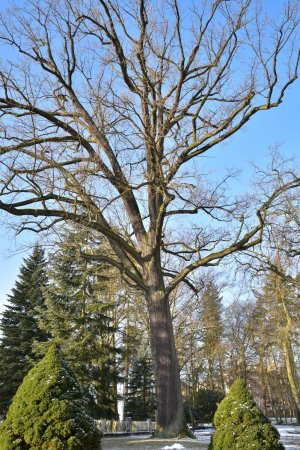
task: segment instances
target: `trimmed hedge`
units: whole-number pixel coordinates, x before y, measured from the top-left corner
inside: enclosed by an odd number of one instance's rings
[[[209,450],[233,450],[237,449],[244,450],[284,450],[284,446],[279,443],[279,434],[276,428],[273,427],[268,419],[260,412],[255,403],[251,394],[242,380],[238,379],[234,383],[225,399],[221,402],[214,416],[214,422],[215,432],[211,439]]]
[[[14,398],[8,412],[5,420],[0,427],[0,450],[101,450],[101,433],[97,428],[94,421],[85,412],[85,402],[79,386],[72,373],[61,356],[57,347],[52,345],[45,357],[34,366],[25,377]]]

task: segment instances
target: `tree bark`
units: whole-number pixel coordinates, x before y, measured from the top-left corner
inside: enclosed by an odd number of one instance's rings
[[[300,392],[299,381],[297,373],[294,355],[292,345],[291,338],[293,330],[293,323],[291,315],[288,307],[286,302],[285,293],[282,289],[279,289],[277,293],[279,302],[280,302],[284,312],[286,319],[286,323],[284,331],[283,342],[283,348],[285,356],[285,362],[287,373],[288,379],[294,400],[296,404],[297,409],[300,410]]]
[[[263,412],[265,416],[268,416],[267,403],[267,395],[266,376],[266,368],[264,362],[263,356],[260,351],[259,354],[259,371],[261,379],[262,386],[263,400]]]
[[[214,369],[213,371],[214,364],[213,357],[208,357],[208,380],[209,388],[210,390],[214,390],[215,387],[214,382]]]
[[[152,348],[155,365],[155,376],[157,407],[157,433],[167,436],[177,436],[181,434],[187,434],[187,427],[184,415],[181,388],[179,368],[175,346],[174,336],[168,296],[165,295],[162,283],[157,287],[154,282],[149,288],[146,298],[148,306]]]
[[[284,347],[285,359],[287,374],[292,394],[298,410],[300,410],[300,399],[298,378],[296,374],[296,369],[293,352],[292,347],[290,340],[288,336],[285,337]],[[298,418],[297,421],[298,423]]]
[[[270,379],[269,381],[268,371],[266,371],[266,378],[265,378],[267,390],[269,397],[269,398],[275,419],[276,423],[279,423],[279,420],[278,409],[274,400],[273,393],[273,391],[270,385]]]

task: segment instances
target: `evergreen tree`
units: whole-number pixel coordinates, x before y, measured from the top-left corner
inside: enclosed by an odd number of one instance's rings
[[[94,422],[84,411],[84,400],[81,390],[72,373],[60,355],[56,347],[52,346],[48,351],[45,357],[35,365],[24,379],[15,396],[10,407],[5,420],[0,427],[0,450],[100,450],[101,434]]]
[[[117,391],[116,386],[119,379],[116,361],[117,352],[114,342],[114,335],[116,330],[113,323],[113,303],[110,298],[109,289],[108,267],[102,263],[87,261],[79,256],[80,246],[87,245],[87,240],[82,233],[70,233],[64,240],[57,249],[51,260],[49,274],[50,281],[46,296],[47,309],[41,322],[41,326],[52,336],[51,340],[61,345],[62,352],[66,360],[75,374],[79,383],[90,399],[89,411],[95,417],[116,418]],[[37,351],[45,351],[42,346],[37,346]]]
[[[132,368],[129,373],[128,392],[125,404],[125,412],[126,416],[130,417],[134,420],[145,420],[154,416],[155,407],[154,392],[153,369],[152,364],[147,356],[142,356],[134,361]]]
[[[199,389],[195,394],[193,400],[193,406],[186,400],[184,404],[187,422],[192,422],[192,424],[207,423],[213,422],[212,421],[215,413],[217,409],[218,405],[224,397],[223,393],[219,391],[207,389]]]
[[[24,264],[20,268],[19,278],[16,282],[11,294],[8,297],[8,304],[5,309],[0,324],[0,329],[2,333],[0,348],[0,357],[1,361],[0,372],[0,415],[4,415],[14,395],[24,376],[37,360],[37,356],[33,352],[33,341],[42,342],[48,340],[48,335],[39,326],[38,321],[41,311],[45,309],[45,305],[44,290],[47,285],[46,264],[44,252],[39,246],[35,246],[31,256],[24,260]]]
[[[149,340],[147,315],[143,313],[143,304],[144,298],[140,291],[133,289],[125,289],[119,299],[123,303],[118,312],[121,313],[120,330],[120,334],[122,346],[122,372],[124,388],[123,392],[126,400],[129,390],[129,374],[138,355],[144,353],[146,348],[149,348]]]
[[[216,389],[224,390],[222,356],[223,352],[221,347],[222,343],[223,326],[222,321],[222,300],[219,289],[214,280],[212,278],[208,280],[202,296],[202,308],[201,321],[203,325],[203,354],[204,358],[207,362],[207,380],[208,388],[212,391]]]
[[[232,450],[237,449],[250,450],[283,450],[284,448],[279,442],[279,433],[271,424],[267,418],[259,411],[255,404],[251,394],[244,383],[241,379],[237,379],[231,388],[228,394],[220,404],[214,416],[214,422],[215,432],[211,439],[209,450]]]

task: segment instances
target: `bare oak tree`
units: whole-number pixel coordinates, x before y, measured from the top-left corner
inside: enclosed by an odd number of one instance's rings
[[[299,60],[297,33],[299,18],[299,1],[289,1],[283,8],[279,22],[267,17],[253,0],[203,0],[198,2],[130,0],[40,0],[25,2],[21,8],[11,10],[1,18],[1,42],[11,54],[0,66],[0,132],[1,178],[0,209],[19,218],[19,230],[43,231],[67,222],[77,223],[105,236],[112,252],[104,255],[90,253],[86,257],[102,259],[118,268],[126,280],[143,291],[147,302],[155,368],[158,415],[158,430],[167,434],[176,434],[185,429],[178,367],[168,297],[180,283],[185,282],[193,289],[193,273],[201,267],[219,264],[228,255],[248,249],[260,242],[267,212],[273,201],[285,191],[299,184],[297,178],[271,193],[250,219],[247,203],[227,200],[225,185],[211,186],[201,172],[201,156],[236,133],[257,113],[280,105],[289,86],[296,80]]]
[[[267,168],[261,169],[257,169],[259,174],[258,183],[258,187],[261,194],[265,199],[269,197],[270,191],[277,191],[281,190],[282,194],[272,201],[272,208],[269,209],[267,217],[264,224],[263,239],[260,244],[238,255],[236,259],[239,265],[243,267],[244,271],[255,277],[272,273],[280,279],[284,283],[290,284],[296,288],[300,287],[299,267],[300,259],[299,243],[300,229],[299,213],[300,209],[300,191],[299,186],[293,186],[296,188],[286,190],[285,187],[291,182],[296,180],[299,176],[298,161],[294,158],[285,159],[280,154],[276,148],[272,153],[272,157],[270,163]]]

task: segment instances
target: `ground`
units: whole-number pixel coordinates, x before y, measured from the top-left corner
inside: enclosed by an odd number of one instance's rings
[[[196,440],[184,439],[169,440],[163,439],[149,439],[131,438],[133,437],[125,438],[120,438],[104,438],[102,441],[102,449],[105,450],[168,450],[203,450],[207,449],[207,445],[203,444]]]
[[[176,439],[171,440],[161,439],[149,439],[149,436],[112,437],[112,438],[105,437],[102,441],[102,449],[105,450],[207,450],[211,434],[213,430],[212,428],[207,428],[200,431],[194,432],[198,440],[186,439]],[[281,438],[286,450],[300,450],[300,427],[293,424],[288,425],[282,425],[277,427],[281,435]]]

